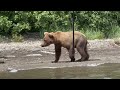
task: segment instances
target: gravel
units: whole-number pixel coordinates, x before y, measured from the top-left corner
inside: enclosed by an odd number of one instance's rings
[[[54,50],[54,45],[50,45],[49,47],[45,47],[41,48],[40,46],[42,42],[43,41],[39,40],[35,41],[36,40],[31,41],[27,40],[29,41],[20,42],[16,42],[4,43],[0,43],[0,51],[9,50],[24,50],[31,51],[35,51],[40,49],[41,50],[48,50],[49,51]],[[120,47],[118,45],[113,42],[115,41],[111,39],[108,39],[104,40],[88,40],[89,44],[88,42],[88,49],[100,49],[109,48]]]

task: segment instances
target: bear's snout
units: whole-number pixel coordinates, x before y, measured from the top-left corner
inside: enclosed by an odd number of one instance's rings
[[[41,43],[41,47],[45,47],[49,45],[50,44],[44,44],[46,43],[42,44]]]
[[[42,44],[41,47],[44,47]]]
[[[43,43],[42,45],[41,43],[41,47],[44,47]]]

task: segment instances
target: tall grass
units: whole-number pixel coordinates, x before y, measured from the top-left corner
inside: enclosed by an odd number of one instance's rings
[[[24,40],[23,36],[22,35],[18,35],[14,34],[13,33],[11,41],[16,42],[23,42]]]
[[[118,26],[114,26],[113,25],[112,30],[110,30],[108,38],[120,38],[120,27]]]
[[[87,30],[89,29],[85,30],[80,30],[80,32],[84,33],[86,36],[88,40],[100,39],[104,39],[104,33],[101,32],[96,30],[96,31],[91,29]]]
[[[87,39],[91,40],[98,39],[105,39],[107,37],[107,39],[109,39],[120,38],[120,27],[118,26],[114,26],[113,25],[112,30],[108,30],[110,31],[106,32],[107,36],[105,35],[105,33],[104,33],[100,30],[95,29],[97,30],[92,29],[88,29],[88,28],[83,30],[83,29],[79,31],[85,34],[87,38]]]

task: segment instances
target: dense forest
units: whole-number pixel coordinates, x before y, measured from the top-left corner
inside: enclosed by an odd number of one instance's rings
[[[72,11],[0,11],[0,36],[11,37],[12,39],[21,38],[23,34],[27,34],[29,32],[38,32],[41,38],[43,37],[43,33],[46,31],[50,32],[59,31],[68,31],[72,30],[72,26],[71,15]],[[115,38],[120,37],[120,11],[74,11],[74,15],[75,23],[74,21],[75,30],[81,31],[82,32],[86,35],[88,39],[96,39],[111,38]]]

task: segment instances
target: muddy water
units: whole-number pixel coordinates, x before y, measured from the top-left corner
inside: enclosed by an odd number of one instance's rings
[[[120,64],[105,64],[101,65],[93,67],[83,66],[85,67],[74,67],[58,68],[50,68],[48,69],[49,68],[40,69],[24,70],[23,70],[16,72],[1,72],[0,75],[0,79],[119,79],[120,77]]]

